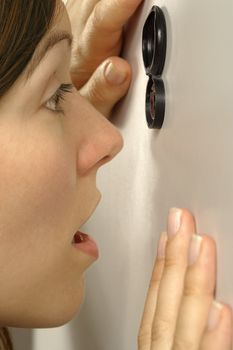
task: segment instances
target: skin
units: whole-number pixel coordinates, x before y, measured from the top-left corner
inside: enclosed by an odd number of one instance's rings
[[[122,149],[123,141],[119,132],[103,115],[109,118],[112,107],[125,95],[130,84],[131,70],[128,63],[119,57],[122,41],[123,25],[135,11],[141,2],[137,0],[68,0],[67,11],[64,7],[60,19],[54,25],[72,32],[76,39],[72,54],[67,51],[66,43],[60,43],[47,57],[28,84],[24,87],[24,75],[19,79],[9,93],[0,103],[0,143],[1,171],[0,252],[0,323],[11,326],[35,328],[60,326],[68,322],[79,310],[84,294],[84,272],[96,260],[80,251],[74,250],[71,244],[73,235],[92,213],[100,199],[100,194],[96,187],[96,173],[100,166],[108,162]],[[169,215],[163,249],[159,248],[147,295],[138,337],[138,350],[179,350],[183,349],[198,350],[232,350],[232,311],[230,306],[222,303],[219,321],[212,331],[208,329],[210,310],[215,297],[216,277],[216,244],[210,236],[203,233],[200,253],[196,261],[190,266],[188,260],[193,234],[197,235],[195,219],[187,209],[181,209],[181,228],[170,237],[171,220]],[[67,83],[72,81],[76,87],[63,104],[65,115],[56,115],[42,105],[48,99],[61,83]],[[125,71],[126,79],[121,85],[110,85],[103,72],[106,60],[114,63],[120,71]],[[101,32],[112,32],[112,38],[103,45],[94,46]],[[94,63],[91,59],[99,46],[98,58]],[[107,18],[114,12],[114,21],[108,22]]]
[[[210,313],[215,296],[216,278],[216,245],[211,237],[203,233],[197,233],[195,220],[192,214],[186,209],[179,209],[181,213],[181,227],[172,235],[169,234],[170,227],[174,225],[174,220],[171,218],[172,210],[170,211],[167,224],[167,231],[161,235],[161,241],[164,240],[163,249],[159,249],[152,274],[138,336],[138,346],[139,350],[181,350],[185,349],[200,350],[232,350],[232,310],[230,305],[221,303],[221,308],[218,320],[210,319]],[[193,237],[201,236],[202,240],[199,252],[194,260],[189,263],[189,258]]]
[[[74,89],[72,93],[68,94],[66,100],[62,105],[65,115],[58,115],[44,106],[43,102],[49,99],[61,84],[71,82],[69,71],[71,54],[67,48],[67,41],[62,41],[49,53],[38,69],[26,85],[24,73],[1,102],[0,111],[0,145],[1,177],[0,194],[1,202],[0,221],[1,225],[0,242],[0,324],[4,325],[37,328],[63,325],[72,319],[79,309],[84,295],[84,272],[96,259],[74,248],[71,244],[74,234],[89,217],[96,207],[102,196],[96,186],[96,176],[98,169],[112,159],[123,148],[123,140],[118,130]],[[71,25],[65,7],[55,25],[57,29],[67,29],[71,34]]]
[[[124,25],[135,12],[143,0],[125,0],[111,1],[85,0],[68,0],[66,4],[67,9],[71,22],[74,41],[71,64],[71,76],[74,83],[82,95],[86,98],[103,114],[107,117],[110,117],[111,111],[114,106],[127,92],[131,83],[132,71],[130,66],[127,61],[119,57],[124,39]],[[125,79],[122,84],[113,84],[108,82],[104,74],[106,65],[109,61],[112,63],[119,73],[125,74]]]

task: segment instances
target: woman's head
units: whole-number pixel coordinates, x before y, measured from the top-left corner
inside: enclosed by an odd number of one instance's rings
[[[1,0],[0,5],[0,145],[0,272],[0,325],[18,327],[51,327],[63,325],[73,318],[78,311],[83,298],[84,286],[83,275],[85,271],[96,259],[74,248],[71,243],[74,234],[90,216],[100,199],[100,194],[96,187],[96,174],[100,166],[112,159],[122,149],[123,141],[117,129],[90,105],[77,91],[74,87],[70,93],[65,94],[65,100],[56,105],[57,97],[51,99],[62,84],[72,84],[69,69],[71,50],[67,40],[62,40],[51,48],[32,72],[32,66],[37,62],[46,40],[56,32],[68,32],[71,36],[71,25],[64,5],[61,0],[10,0]]]

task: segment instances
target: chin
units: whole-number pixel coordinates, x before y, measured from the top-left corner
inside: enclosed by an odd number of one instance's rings
[[[63,305],[58,305],[56,309],[54,310],[50,310],[41,321],[42,322],[36,322],[38,323],[31,328],[50,328],[59,327],[63,326],[73,320],[73,318],[77,316],[79,313],[81,309],[85,299],[85,291],[84,284],[82,281],[82,286],[80,289],[79,293],[73,298],[72,297],[68,300],[65,301]]]
[[[79,312],[81,308],[82,304],[82,299],[79,304],[75,303],[75,307],[74,305],[62,308],[58,307],[57,310],[49,310],[43,314],[42,313],[38,314],[34,314],[28,315],[22,319],[22,316],[18,318],[14,318],[14,320],[9,319],[4,321],[4,327],[25,328],[52,328],[59,327],[63,326],[72,320]]]
[[[74,295],[66,294],[65,297],[57,299],[55,302],[50,303],[46,303],[42,305],[37,304],[34,308],[30,307],[22,316],[22,313],[13,315],[4,320],[4,327],[25,328],[52,328],[59,327],[63,326],[72,320],[79,313],[85,298],[85,291],[84,278],[82,278],[80,282],[80,286],[78,291],[76,291]]]

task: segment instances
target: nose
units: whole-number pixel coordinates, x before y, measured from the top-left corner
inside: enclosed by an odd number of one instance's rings
[[[77,148],[77,172],[82,175],[95,168],[97,170],[99,167],[113,159],[121,150],[124,144],[122,136],[118,129],[101,114],[88,102],[82,98],[83,104],[81,117],[78,116],[79,122],[77,125],[77,131],[76,136],[79,134]],[[81,111],[80,104],[79,105],[79,111]]]

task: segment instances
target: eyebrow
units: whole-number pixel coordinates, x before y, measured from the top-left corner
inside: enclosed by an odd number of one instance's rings
[[[73,35],[66,31],[55,31],[42,41],[36,49],[34,53],[33,57],[29,63],[26,73],[26,80],[30,79],[33,73],[39,65],[42,60],[51,49],[58,43],[63,40],[67,40],[69,48],[71,49],[72,48],[73,40]]]

